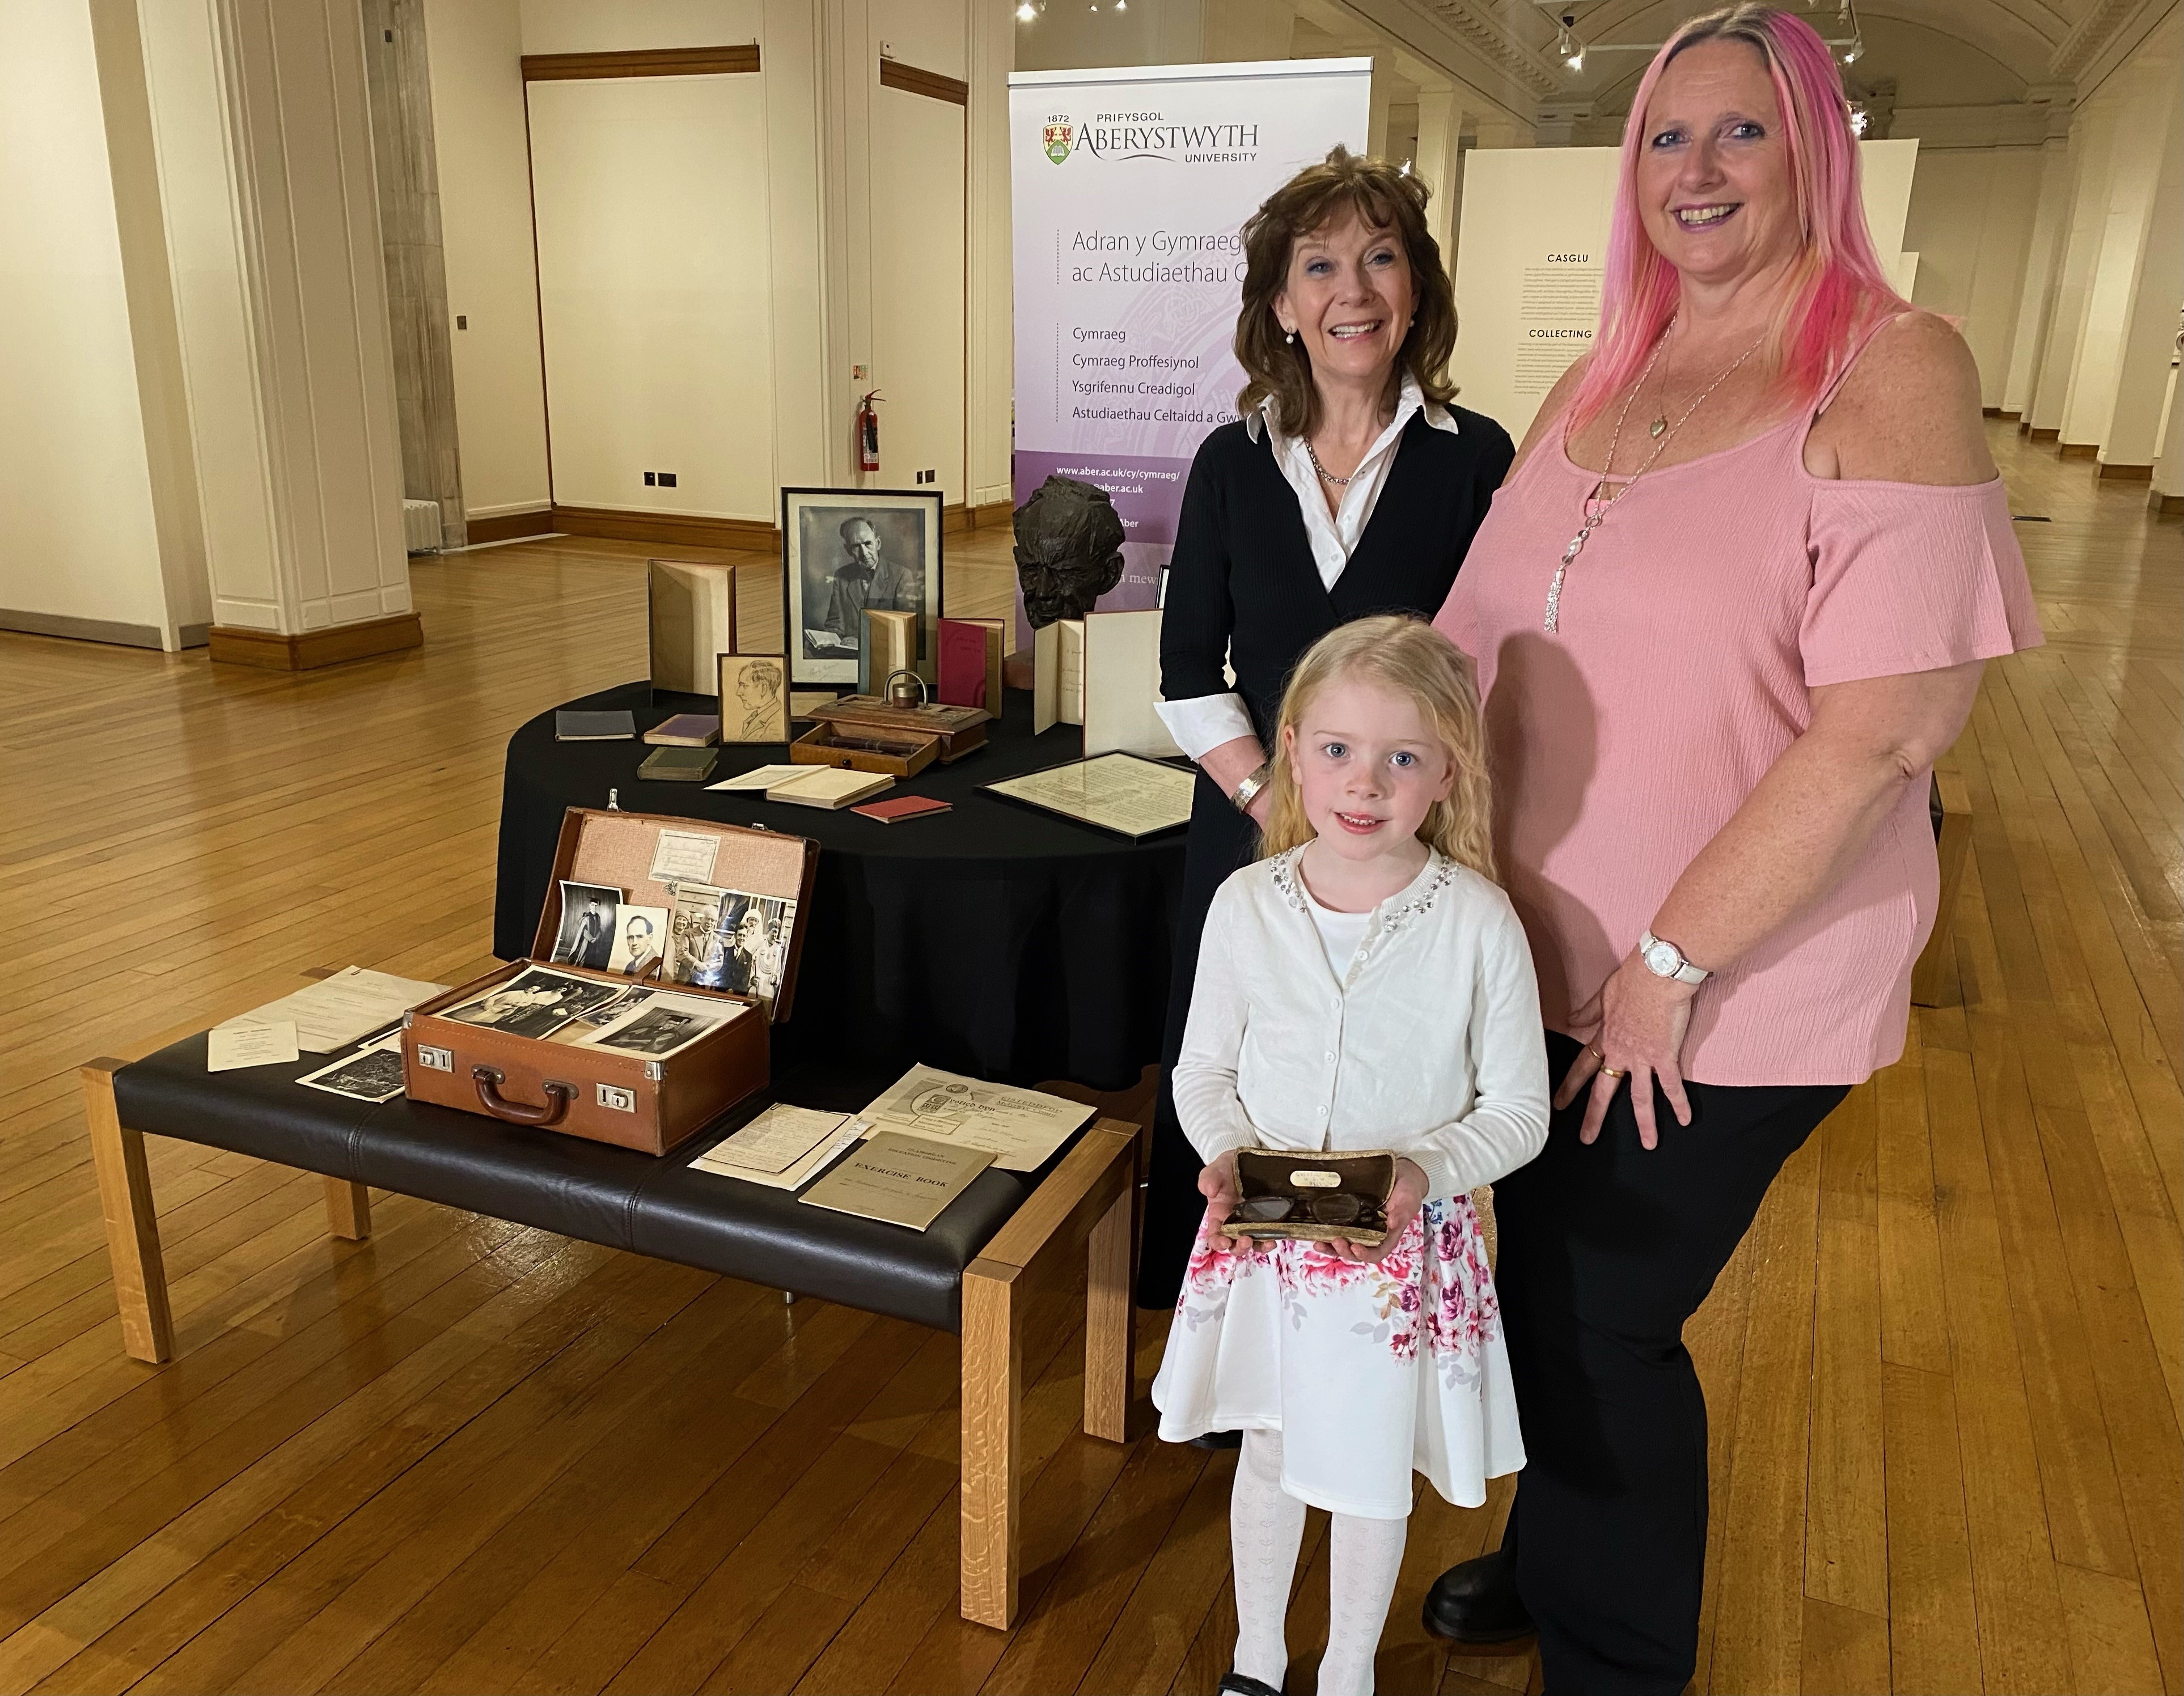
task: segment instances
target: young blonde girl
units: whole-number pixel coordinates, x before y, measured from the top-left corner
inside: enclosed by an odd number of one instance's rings
[[[1323,1696],[1363,1696],[1400,1563],[1416,1470],[1454,1504],[1480,1505],[1486,1479],[1518,1469],[1524,1459],[1491,1281],[1469,1192],[1530,1160],[1546,1141],[1549,1089],[1533,970],[1524,931],[1493,875],[1489,780],[1472,666],[1445,638],[1416,619],[1387,615],[1354,621],[1318,641],[1293,673],[1280,710],[1273,804],[1262,858],[1222,886],[1209,915],[1174,1092],[1182,1127],[1206,1164],[1199,1185],[1208,1203],[1153,1393],[1167,1441],[1243,1430],[1230,1517],[1239,1636],[1225,1693],[1279,1692],[1288,1665],[1284,1621],[1307,1504],[1332,1513],[1330,1627],[1317,1686]],[[1303,1149],[1389,1148],[1401,1154],[1383,1243],[1228,1241],[1217,1228],[1235,1203],[1234,1152],[1250,1146]]]

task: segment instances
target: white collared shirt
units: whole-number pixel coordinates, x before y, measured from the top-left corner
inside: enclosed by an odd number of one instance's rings
[[[1396,444],[1412,416],[1422,412],[1432,427],[1458,434],[1457,420],[1446,409],[1428,403],[1413,376],[1403,377],[1394,417],[1360,461],[1334,513],[1329,513],[1306,438],[1285,435],[1273,423],[1270,401],[1245,420],[1246,432],[1256,442],[1262,431],[1270,431],[1275,461],[1296,496],[1312,554],[1324,587],[1333,589],[1370,519],[1395,459]],[[1230,692],[1157,703],[1157,710],[1178,746],[1194,761],[1221,743],[1256,732],[1240,695]]]
[[[1507,895],[1490,881],[1434,852],[1416,880],[1368,915],[1363,935],[1339,974],[1332,965],[1298,868],[1301,848],[1239,870],[1217,890],[1206,921],[1184,1038],[1172,1082],[1180,1127],[1204,1161],[1242,1146],[1306,1150],[1386,1148],[1412,1159],[1428,1176],[1430,1199],[1443,1200],[1502,1177],[1535,1157],[1547,1138],[1548,1076],[1529,944]]]

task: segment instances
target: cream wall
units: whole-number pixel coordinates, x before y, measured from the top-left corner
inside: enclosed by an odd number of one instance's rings
[[[521,72],[522,18],[517,0],[425,0],[448,311],[466,326],[451,332],[464,499],[472,518],[539,509],[550,500]]]
[[[2044,155],[2034,147],[1941,148],[1925,144],[1919,151],[1902,245],[1920,255],[1914,298],[1919,306],[1955,318],[1980,369],[1982,405],[2000,409],[2008,378],[2012,339],[2039,197]]]
[[[80,0],[17,0],[0,8],[0,226],[8,233],[0,252],[0,492],[7,544],[0,549],[0,627],[40,629],[175,648],[178,638],[162,580],[151,481],[89,8]],[[68,620],[109,628],[69,630]]]

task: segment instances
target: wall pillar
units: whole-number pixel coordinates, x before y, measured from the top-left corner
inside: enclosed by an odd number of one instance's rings
[[[2071,136],[2072,184],[2053,309],[2043,337],[2025,423],[2036,441],[2053,441],[2059,432],[2084,329],[2086,305],[2095,260],[2104,231],[2106,204],[2115,126],[2113,104],[2082,113],[2074,124]]]
[[[138,8],[213,600],[213,658],[289,670],[418,644],[402,530],[400,454],[361,27],[355,0],[157,0]]]
[[[2168,411],[2162,448],[2153,471],[2151,503],[2164,516],[2184,513],[2184,381],[2170,384]]]
[[[972,510],[1011,507],[1013,436],[1013,270],[1007,77],[1014,64],[1015,29],[1011,8],[989,4],[970,8],[966,149],[967,174],[966,503]]]
[[[2049,102],[2048,134],[2042,147],[2042,178],[2015,319],[2001,407],[2004,415],[2026,420],[2020,427],[2027,429],[2040,358],[2052,319],[2063,246],[2068,232],[2072,181],[2069,93],[2058,90]]]
[[[2151,222],[2154,186],[2159,172],[2169,113],[2177,98],[2174,59],[2140,59],[2132,65],[2114,128],[2107,193],[2098,210],[2094,252],[2085,296],[2084,323],[2059,424],[2059,451],[2075,457],[2092,457],[2101,443],[2116,398],[2134,289]]]
[[[1413,169],[1431,192],[1426,214],[1428,227],[1439,247],[1445,268],[1451,277],[1455,275],[1457,236],[1460,230],[1461,179],[1460,136],[1464,114],[1457,96],[1452,89],[1421,89],[1418,103],[1418,131]]]
[[[2154,460],[2184,294],[2184,99],[2172,86],[2148,215],[2121,323],[2114,400],[2098,436],[2103,476],[2148,475]]]

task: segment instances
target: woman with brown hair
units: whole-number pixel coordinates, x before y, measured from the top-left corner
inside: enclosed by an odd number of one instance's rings
[[[1457,335],[1453,287],[1424,220],[1427,186],[1397,167],[1338,148],[1275,192],[1244,226],[1245,270],[1234,348],[1249,379],[1237,403],[1241,418],[1213,431],[1199,448],[1185,492],[1167,581],[1162,635],[1162,716],[1176,742],[1201,768],[1188,840],[1139,1284],[1141,1305],[1173,1307],[1204,1209],[1196,1182],[1202,1163],[1180,1131],[1170,1083],[1187,1021],[1202,928],[1216,889],[1251,857],[1268,803],[1268,741],[1286,677],[1303,652],[1333,629],[1373,613],[1437,611],[1514,453],[1508,434],[1490,418],[1454,406],[1446,368]]]

